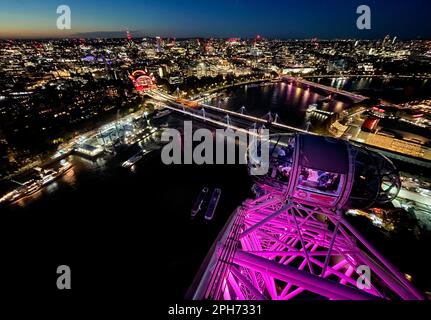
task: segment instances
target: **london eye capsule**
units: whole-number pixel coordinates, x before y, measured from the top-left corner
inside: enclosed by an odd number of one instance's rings
[[[381,204],[393,200],[397,195],[400,189],[400,179],[396,169],[390,160],[378,153],[372,152],[367,149],[354,146],[345,141],[328,137],[305,134],[278,134],[270,136],[268,143],[269,157],[268,163],[262,163],[249,156],[249,168],[266,165],[268,169],[267,174],[260,176],[255,176],[256,184],[255,188],[263,192],[267,190],[275,190],[285,195],[287,199],[297,199],[304,203],[338,209],[349,207],[366,207],[376,204]],[[263,142],[256,142],[254,147],[261,148]]]

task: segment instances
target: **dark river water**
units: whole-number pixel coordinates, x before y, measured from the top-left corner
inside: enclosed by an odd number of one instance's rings
[[[58,180],[42,190],[10,206],[0,207],[1,216],[0,233],[4,250],[3,255],[9,260],[1,266],[2,274],[18,275],[25,272],[26,266],[32,266],[32,278],[28,280],[12,277],[6,286],[21,290],[27,280],[31,289],[56,293],[55,281],[57,265],[65,264],[71,267],[75,294],[115,295],[136,292],[136,288],[142,288],[142,297],[155,295],[156,291],[168,299],[181,299],[185,295],[214,240],[235,208],[244,200],[250,197],[252,183],[245,166],[235,165],[166,165],[161,162],[159,151],[154,151],[130,169],[121,168],[121,164],[128,156],[91,161],[75,156],[69,156],[68,160],[75,166]],[[191,208],[203,186],[222,189],[222,193],[214,219],[210,222],[205,221],[202,213],[192,220]]]
[[[144,158],[132,170],[122,169],[121,164],[126,158],[109,158],[92,161],[73,156],[69,159],[75,166],[61,178],[43,190],[13,205],[0,208],[1,215],[0,232],[3,250],[2,274],[10,275],[3,286],[13,288],[18,296],[26,292],[32,293],[42,291],[57,293],[55,269],[62,264],[70,265],[73,275],[74,293],[88,295],[114,295],[131,293],[151,297],[162,295],[164,299],[182,299],[217,235],[232,212],[241,202],[251,195],[252,182],[244,166],[226,165],[185,165],[167,166],[161,163],[159,151],[155,151]],[[309,104],[317,102],[326,94],[281,83],[258,87],[247,87],[228,89],[224,96],[214,101],[234,111],[245,105],[250,115],[263,115],[270,111],[278,113],[284,123],[302,126],[305,118],[305,111]],[[189,211],[203,186],[222,188],[222,195],[214,220],[207,224],[201,216],[192,221]],[[332,101],[321,106],[327,110],[339,111],[349,107],[350,101]],[[175,126],[182,123],[170,116],[170,123]],[[32,273],[28,278],[20,276],[29,272],[29,267]]]
[[[216,98],[209,100],[210,104],[234,111],[238,111],[243,105],[246,109],[245,113],[257,116],[263,116],[270,112],[279,116],[282,123],[301,128],[303,128],[307,120],[306,110],[312,104],[319,103],[319,109],[336,112],[340,112],[349,107],[352,102],[348,99],[342,101],[338,100],[334,100],[327,102],[322,102],[329,94],[317,89],[309,89],[282,82],[263,85],[251,85],[231,88],[226,90]]]

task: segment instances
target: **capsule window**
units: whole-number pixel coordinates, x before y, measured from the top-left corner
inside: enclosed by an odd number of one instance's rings
[[[336,196],[339,196],[342,188],[342,184],[344,180],[342,174],[336,173],[320,170],[303,167],[301,165],[298,180],[297,188],[314,193],[319,193]]]

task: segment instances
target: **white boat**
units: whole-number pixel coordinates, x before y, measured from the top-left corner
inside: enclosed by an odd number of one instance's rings
[[[208,221],[212,220],[214,216],[215,211],[217,207],[221,194],[221,189],[217,188],[213,190],[213,192],[207,209],[205,215],[205,219]]]
[[[142,150],[130,158],[122,164],[122,167],[127,168],[129,168],[135,164],[142,159],[145,152],[147,152],[144,150]]]
[[[61,176],[70,169],[73,165],[66,161],[61,166],[58,171],[51,169],[45,170],[38,167],[34,169],[40,174],[40,178],[36,180],[32,179],[24,183],[18,188],[12,191],[0,198],[0,203],[12,203],[35,193],[40,190],[44,187],[48,185]]]
[[[70,162],[66,162],[62,164],[58,171],[59,174],[62,174],[69,170],[73,166]]]
[[[46,171],[44,175],[42,177],[41,182],[42,186],[45,186],[49,184],[60,177],[61,176],[73,166],[71,163],[66,161],[62,164],[58,170],[58,171],[53,170],[55,169],[50,169]]]
[[[49,174],[44,176],[41,180],[41,182],[42,186],[46,186],[47,185],[54,181],[56,179],[56,175],[55,173],[51,173]]]
[[[208,187],[204,187],[201,191],[193,206],[191,213],[191,216],[194,217],[202,210],[202,205],[203,207],[204,202],[209,190]]]
[[[42,185],[37,182],[34,182],[32,183],[26,187],[25,191],[23,195],[24,196],[28,196],[40,190]]]

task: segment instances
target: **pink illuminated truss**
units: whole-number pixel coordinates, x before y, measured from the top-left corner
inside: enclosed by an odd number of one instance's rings
[[[343,217],[341,211],[336,212],[326,208],[303,203],[297,200],[286,200],[281,193],[266,186],[260,186],[267,189],[266,194],[254,200],[247,200],[235,211],[213,250],[213,254],[193,295],[193,299],[238,300],[260,300],[319,299],[344,300],[382,299],[424,299],[421,295],[392,264],[371,246]],[[357,282],[359,277],[358,266],[367,265],[372,273],[369,289],[358,289]]]

